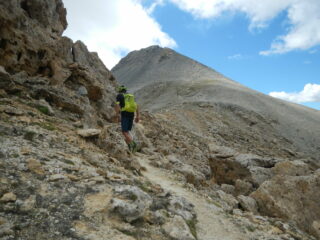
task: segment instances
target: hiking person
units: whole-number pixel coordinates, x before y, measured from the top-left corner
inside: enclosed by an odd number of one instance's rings
[[[132,131],[133,123],[134,118],[136,123],[138,123],[140,119],[140,115],[137,103],[135,102],[134,97],[132,94],[127,93],[127,89],[126,87],[122,85],[122,86],[118,87],[118,94],[116,98],[115,110],[117,115],[117,122],[121,122],[121,125],[122,133],[124,137],[130,151],[133,152],[137,151],[137,145],[130,134],[131,129]],[[135,113],[136,113],[136,117],[135,118]]]

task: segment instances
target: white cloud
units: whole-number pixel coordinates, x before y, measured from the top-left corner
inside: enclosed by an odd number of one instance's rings
[[[226,12],[241,12],[245,14],[251,22],[249,28],[251,30],[268,26],[268,23],[282,12],[287,10],[287,15],[289,26],[285,34],[277,37],[271,45],[270,49],[259,53],[262,55],[281,54],[296,50],[306,50],[320,44],[320,0],[273,0],[211,0],[168,0],[177,5],[179,8],[192,14],[197,18],[201,18],[205,19],[216,18]]]
[[[297,93],[288,93],[281,91],[283,92],[273,92],[269,93],[270,96],[281,99],[298,103],[316,102],[320,102],[320,85],[318,84],[313,84],[309,83],[307,84],[306,84],[303,90]]]
[[[235,54],[227,57],[229,60],[240,60],[245,58],[246,57],[241,54]]]
[[[113,67],[120,59],[125,54],[131,51],[150,46],[151,45],[159,45],[165,47],[176,47],[176,42],[169,35],[162,31],[161,27],[150,15],[153,10],[162,1],[158,1],[148,9],[144,8],[140,0],[76,0],[63,0],[68,13],[67,17],[69,25],[64,35],[68,36],[74,40],[82,40],[88,47],[90,51],[96,51],[109,69]]]

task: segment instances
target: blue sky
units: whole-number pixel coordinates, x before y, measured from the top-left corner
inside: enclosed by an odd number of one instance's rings
[[[89,2],[85,0],[77,0],[76,6],[73,0],[65,0],[68,16],[69,27],[65,34],[75,40],[80,39],[86,43],[91,51],[96,51],[110,70],[128,52],[156,44],[165,47],[169,47],[210,67],[230,78],[246,86],[272,96],[300,103],[320,110],[320,27],[320,0],[270,0],[262,4],[260,0],[119,0],[93,0]]]

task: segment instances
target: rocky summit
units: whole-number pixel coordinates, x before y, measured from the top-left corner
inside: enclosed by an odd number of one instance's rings
[[[0,0],[0,240],[107,240],[291,240],[314,240],[320,238],[320,200],[319,140],[319,112],[300,106],[273,99],[248,89],[216,72],[169,49],[163,49],[155,46],[131,53],[110,72],[95,53],[91,53],[81,41],[74,42],[61,34],[67,28],[66,11],[61,0]],[[120,125],[115,122],[113,106],[119,82],[128,85],[135,93],[142,110],[142,121],[134,126],[134,137],[139,144],[139,151],[133,154],[129,152],[121,134]]]

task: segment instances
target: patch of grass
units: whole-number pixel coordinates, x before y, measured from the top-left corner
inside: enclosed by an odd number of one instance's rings
[[[246,227],[248,231],[253,232],[257,229],[252,225],[247,225]]]
[[[215,201],[212,199],[207,199],[207,202],[210,204],[212,204],[220,208],[223,208],[221,204],[219,202]]]
[[[137,196],[133,194],[130,194],[128,197],[129,199],[133,201],[137,200]]]
[[[36,133],[32,131],[27,131],[24,135],[24,139],[31,141],[33,141],[34,137],[35,137]]]
[[[196,227],[197,221],[196,219],[191,219],[193,220],[187,220],[186,222],[189,227],[191,234],[196,238],[194,239],[198,240]]]
[[[51,131],[57,130],[56,129],[56,127],[52,124],[48,122],[43,122],[45,123],[41,122],[42,123],[37,122],[33,124],[36,125],[37,125],[44,129]]]
[[[15,153],[11,156],[14,158],[18,158],[19,156],[19,154],[17,153]]]
[[[36,106],[37,110],[46,115],[49,115],[49,108],[44,106],[38,106],[40,105]]]
[[[143,191],[148,193],[152,192],[152,184],[151,182],[147,180],[148,181],[142,182],[137,182],[138,187],[143,190]]]

